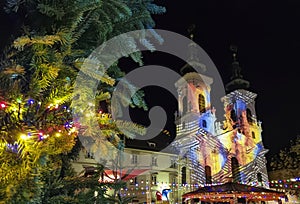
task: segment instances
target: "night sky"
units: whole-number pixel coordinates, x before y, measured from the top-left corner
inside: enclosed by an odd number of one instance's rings
[[[232,61],[231,53],[228,46],[235,44],[238,48],[238,59],[242,68],[243,77],[250,82],[250,90],[258,94],[256,101],[257,118],[262,121],[263,133],[263,140],[265,148],[269,149],[268,157],[277,152],[282,148],[288,146],[290,140],[295,138],[300,132],[300,109],[298,99],[300,80],[299,74],[300,40],[300,1],[296,0],[274,1],[248,0],[228,0],[224,1],[216,0],[203,0],[167,1],[157,0],[155,3],[166,6],[167,12],[163,15],[155,17],[156,23],[156,28],[173,31],[183,35],[188,36],[187,28],[192,24],[196,25],[195,37],[194,41],[204,49],[213,61],[218,69],[225,84],[230,80],[231,70],[230,65]]]
[[[183,35],[188,36],[187,28],[192,24],[196,25],[194,41],[205,50],[217,67],[225,84],[229,81],[231,73],[230,65],[232,58],[229,46],[234,43],[238,48],[238,57],[244,78],[250,82],[250,90],[258,94],[256,101],[257,118],[262,121],[263,131],[263,140],[265,147],[270,150],[267,157],[279,151],[279,149],[288,146],[290,140],[296,137],[300,130],[300,110],[298,100],[300,78],[298,75],[300,52],[300,0],[271,1],[251,0],[191,0],[179,1],[155,0],[158,5],[165,6],[167,10],[165,14],[154,17],[156,28],[172,31]],[[0,48],[4,45],[10,33],[14,31],[18,23],[15,16],[7,16],[1,13],[0,36]],[[155,63],[178,69],[170,56],[158,57],[154,53],[152,57],[145,57],[145,64]],[[152,88],[152,93],[145,97],[150,104],[160,104],[158,97],[152,97],[164,91],[153,92]],[[175,99],[170,99],[168,105],[172,113],[177,107]],[[173,113],[169,119],[170,128],[174,128],[172,124]],[[144,113],[139,112],[142,116]]]

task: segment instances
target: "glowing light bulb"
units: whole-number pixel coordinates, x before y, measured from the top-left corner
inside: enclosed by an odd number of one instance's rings
[[[34,103],[34,100],[33,99],[29,99],[28,101],[28,105],[29,103],[30,105]]]
[[[20,137],[22,140],[27,140],[28,138],[29,137],[25,134],[21,134]]]
[[[22,103],[22,102],[21,98],[18,98],[16,99],[17,103]]]

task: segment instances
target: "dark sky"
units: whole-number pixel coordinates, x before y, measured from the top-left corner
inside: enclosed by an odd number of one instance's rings
[[[256,104],[257,115],[258,119],[262,121],[263,133],[263,140],[265,148],[269,149],[268,157],[277,152],[279,149],[289,145],[289,141],[295,137],[300,131],[300,109],[298,99],[300,80],[299,72],[300,42],[300,1],[296,0],[272,1],[250,0],[203,0],[167,1],[157,0],[156,3],[165,6],[167,10],[165,14],[155,17],[156,23],[156,28],[168,30],[187,36],[187,29],[190,24],[196,24],[195,38],[195,42],[203,48],[214,62],[218,69],[222,77],[224,83],[228,83],[231,72],[230,65],[232,58],[229,49],[230,44],[235,44],[238,48],[238,57],[244,78],[250,82],[251,91],[257,93]]]
[[[225,84],[229,81],[231,72],[230,65],[232,58],[229,49],[230,44],[238,45],[238,59],[243,69],[242,74],[250,82],[251,90],[258,94],[256,101],[257,118],[262,121],[263,131],[263,140],[266,148],[270,150],[267,156],[276,153],[281,148],[288,145],[290,140],[296,137],[300,130],[300,110],[298,100],[300,78],[298,75],[300,52],[300,0],[269,1],[255,0],[186,0],[182,1],[176,0],[156,0],[156,4],[165,6],[167,11],[164,15],[154,16],[157,28],[173,31],[188,37],[187,28],[192,24],[196,24],[195,42],[205,50],[217,67]],[[5,43],[3,39],[7,39],[9,33],[14,31],[17,23],[15,16],[5,16],[2,12],[0,22],[0,47]],[[173,66],[172,61],[165,57],[160,62],[165,65]],[[169,106],[176,110],[176,101],[170,99]],[[149,96],[146,100],[154,100]],[[148,64],[152,62],[149,57]]]

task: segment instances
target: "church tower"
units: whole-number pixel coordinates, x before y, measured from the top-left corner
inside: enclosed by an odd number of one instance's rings
[[[210,145],[206,142],[210,140],[214,147],[218,142],[214,137],[215,131],[215,120],[216,122],[215,110],[211,103],[211,86],[213,82],[213,79],[205,74],[207,68],[205,64],[200,63],[200,58],[196,50],[196,44],[193,42],[189,44],[189,57],[186,64],[180,70],[182,77],[175,84],[178,94],[178,113],[175,120],[176,126],[176,137],[173,143],[178,151],[181,158],[180,164],[179,175],[181,185],[189,184],[189,186],[198,184],[211,183],[211,171],[208,167],[207,163],[212,164],[213,162],[206,151],[202,154],[202,148]],[[193,34],[190,29],[190,37],[193,41]],[[196,72],[194,68],[201,71],[202,73]]]
[[[223,142],[223,143],[228,151],[228,160],[230,164],[231,174],[233,181],[266,187],[268,187],[268,180],[265,155],[267,152],[263,145],[262,138],[262,131],[261,122],[257,120],[255,108],[255,100],[257,96],[256,94],[248,90],[250,86],[250,83],[244,79],[241,73],[242,69],[237,59],[237,47],[231,45],[231,50],[233,55],[232,70],[232,74],[231,81],[225,86],[227,93],[222,99],[224,103],[225,113],[225,120],[223,124],[222,132],[217,133],[221,135],[219,139],[224,139],[223,134],[228,135],[231,141]]]
[[[196,130],[200,127],[204,130],[214,135],[214,123],[216,119],[214,113],[213,107],[212,107],[210,95],[211,89],[211,84],[213,83],[213,79],[205,75],[204,74],[206,70],[206,66],[200,62],[198,54],[196,50],[196,44],[193,42],[189,44],[189,57],[186,64],[180,69],[181,74],[183,77],[176,82],[175,85],[177,89],[178,95],[178,114],[175,122],[177,126],[177,138],[183,137],[184,135],[189,134]],[[193,41],[193,34],[190,28],[190,37]],[[194,67],[201,71],[201,73],[196,72],[193,68]]]
[[[199,57],[194,51],[195,44],[191,43],[189,46],[190,54],[186,64],[181,70],[183,77],[175,83],[178,93],[178,113],[175,121],[176,125],[176,137],[173,145],[177,150],[180,157],[179,166],[179,183],[182,185],[189,184],[190,186],[201,185],[212,185],[229,181],[258,186],[269,187],[265,155],[267,151],[264,147],[262,140],[262,131],[261,122],[257,119],[255,107],[255,100],[257,95],[249,90],[250,84],[247,80],[243,79],[241,72],[242,70],[237,59],[237,48],[232,45],[231,49],[233,53],[232,72],[231,81],[225,86],[227,93],[221,99],[224,105],[225,113],[225,121],[217,121],[210,94],[213,79],[205,74],[206,66],[200,63]],[[196,72],[193,68],[194,66],[203,71],[200,73]]]

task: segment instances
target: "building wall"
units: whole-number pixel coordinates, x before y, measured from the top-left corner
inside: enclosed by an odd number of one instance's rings
[[[123,179],[126,181],[126,188],[121,190],[121,195],[136,196],[135,201],[140,203],[148,201],[156,202],[156,193],[161,192],[165,189],[170,189],[171,191],[168,197],[173,202],[179,202],[181,194],[178,194],[178,187],[185,190],[186,186],[178,186],[179,175],[178,174],[179,169],[178,160],[178,155],[160,152],[156,152],[129,148],[125,148],[122,158],[122,166],[118,168],[125,170],[120,176],[127,174],[129,175]],[[82,149],[79,159],[73,162],[73,166],[76,172],[84,174],[84,170],[97,165],[97,161],[90,157],[89,159],[86,151]],[[112,169],[115,169],[116,164],[112,166],[108,163],[106,167],[107,172]],[[111,181],[104,177],[104,182]],[[186,175],[190,178],[190,173]],[[186,190],[182,192],[187,192]]]

